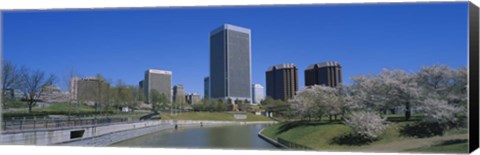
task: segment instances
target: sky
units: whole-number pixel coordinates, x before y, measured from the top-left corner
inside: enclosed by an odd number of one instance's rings
[[[172,85],[183,84],[187,92],[203,94],[203,78],[209,75],[209,32],[226,23],[251,29],[252,83],[258,83],[265,86],[265,72],[269,66],[291,62],[297,66],[300,90],[304,85],[304,71],[308,65],[328,61],[337,61],[342,65],[343,82],[349,86],[351,77],[370,74],[377,74],[383,69],[400,69],[410,72],[418,71],[421,67],[436,64],[445,64],[455,68],[467,66],[468,51],[468,6],[466,2],[448,3],[363,4],[275,6],[201,7],[161,8],[59,10],[9,11],[3,13],[3,52],[2,58],[15,64],[56,74],[59,78],[57,85],[63,89],[67,87],[64,80],[72,70],[82,77],[95,76],[98,72],[115,84],[119,79],[130,85],[137,85],[144,77],[144,71],[148,69],[159,69],[173,71]]]

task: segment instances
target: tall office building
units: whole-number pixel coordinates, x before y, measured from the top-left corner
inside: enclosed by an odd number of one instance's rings
[[[210,34],[210,92],[209,94],[212,99],[232,99],[232,101],[237,100],[246,100],[251,101],[251,38],[251,33],[250,29],[227,24],[224,25],[214,30]]]
[[[177,104],[177,103],[180,104],[186,103],[185,98],[184,86],[180,84],[173,86],[173,102]]]
[[[161,94],[165,94],[170,102],[172,101],[172,91],[171,93],[172,87],[172,72],[170,71],[151,69],[145,71],[145,77],[143,83],[145,98],[147,102],[151,102],[151,96],[152,90],[156,90],[157,91]]]
[[[267,90],[266,91],[268,96],[274,99],[280,99],[285,100],[293,98],[297,93],[298,89],[298,71],[295,65],[293,64],[281,64],[279,65],[273,66],[267,69],[266,74],[266,86]]]
[[[210,97],[210,79],[209,77],[205,77],[204,80],[204,99],[209,99]]]
[[[323,62],[321,63],[309,65],[305,71],[305,86],[322,85],[332,87],[336,87],[342,83],[342,69],[341,65],[337,62]]]
[[[264,99],[264,87],[262,85],[258,84],[253,84],[252,87],[252,95],[253,95],[252,99],[253,103],[258,104]]]

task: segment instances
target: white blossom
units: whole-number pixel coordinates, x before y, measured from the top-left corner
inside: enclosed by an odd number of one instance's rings
[[[431,98],[427,98],[421,105],[419,109],[424,115],[424,121],[430,123],[435,123],[444,124],[451,123],[457,121],[455,114],[456,113],[461,111],[462,110],[452,105],[449,105],[447,101],[439,99]]]
[[[379,115],[372,112],[358,111],[360,112],[353,112],[351,113],[349,118],[344,120],[344,123],[350,127],[353,131],[356,134],[363,137],[364,138],[371,139],[375,139],[379,137],[387,127],[388,126],[384,123],[386,122],[386,118],[381,118]]]

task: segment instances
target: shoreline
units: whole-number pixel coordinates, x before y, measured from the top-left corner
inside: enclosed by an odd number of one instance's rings
[[[279,148],[284,149],[289,149],[288,147],[269,137],[262,134],[262,130],[263,131],[267,128],[263,128],[263,129],[259,131],[257,135],[259,135],[257,136],[269,143]]]

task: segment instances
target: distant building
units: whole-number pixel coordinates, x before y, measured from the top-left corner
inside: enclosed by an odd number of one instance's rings
[[[252,92],[253,96],[252,99],[253,103],[257,104],[261,102],[264,98],[264,87],[262,85],[258,84],[253,84],[252,87]]]
[[[151,93],[152,90],[156,90],[161,94],[165,94],[170,102],[172,102],[172,72],[170,71],[152,69],[148,69],[150,70],[145,71],[145,76],[143,84],[145,97],[146,101],[150,102],[151,98],[150,97]]]
[[[81,79],[78,77],[72,77],[70,81],[69,93],[71,101],[72,100],[77,100],[78,98],[78,81]]]
[[[298,70],[294,64],[281,64],[279,65],[273,66],[267,69],[266,74],[266,88],[267,96],[268,96],[274,99],[280,99],[285,100],[293,98],[296,94],[298,90]]]
[[[185,95],[184,86],[180,84],[173,86],[173,103],[180,104],[186,103],[186,99]]]
[[[5,98],[8,99],[12,99],[19,100],[25,98],[25,96],[23,92],[18,89],[8,88],[4,89],[3,88],[3,93]]]
[[[251,34],[251,30],[247,28],[226,24],[210,32],[210,76],[209,74],[210,83],[209,94],[211,99],[220,99],[225,100],[229,99],[234,100],[251,100]]]
[[[87,77],[77,81],[77,100],[83,103],[85,103],[91,105],[98,103],[106,102],[106,100],[108,97],[108,93],[110,86],[110,85],[103,80],[95,77]]]
[[[139,101],[145,101],[145,96],[144,89],[143,84],[144,86],[144,80],[140,80],[142,81],[139,81],[139,94],[138,98],[139,96]]]
[[[205,99],[209,99],[210,97],[210,79],[209,77],[205,77],[204,80],[204,97]]]
[[[305,86],[322,85],[332,87],[336,87],[342,83],[342,69],[341,65],[337,62],[323,62],[321,63],[309,65],[305,71]]]
[[[140,80],[142,81],[139,81],[139,88],[143,88],[143,86],[144,80]]]
[[[6,99],[13,99],[15,98],[15,94],[14,93],[15,89],[11,88],[6,88],[4,89],[3,90],[3,95],[5,98]]]
[[[195,93],[190,93],[192,94],[187,94],[186,97],[187,103],[193,105],[191,104],[196,104],[201,103],[201,98],[199,94]]]
[[[68,102],[69,98],[70,97],[66,94],[62,93],[60,88],[55,86],[49,85],[45,85],[47,86],[43,86],[42,89],[41,93],[38,98],[40,100],[44,102],[52,103],[53,102]]]

